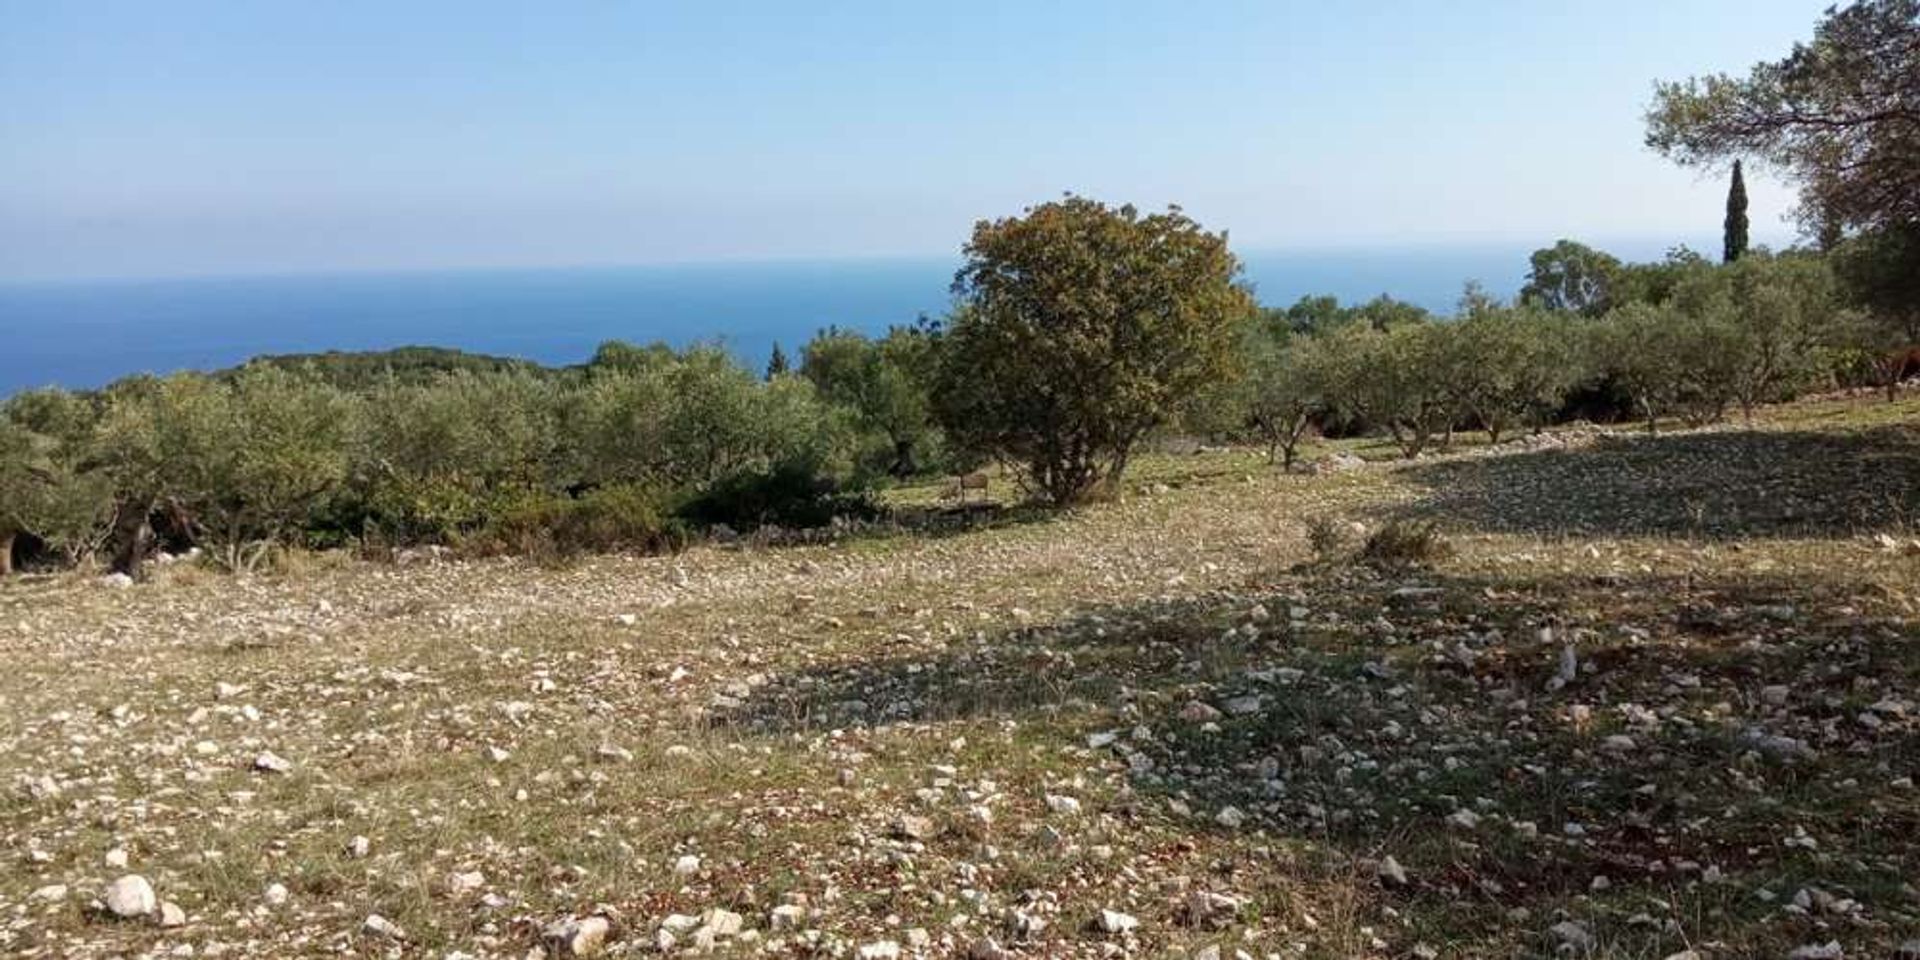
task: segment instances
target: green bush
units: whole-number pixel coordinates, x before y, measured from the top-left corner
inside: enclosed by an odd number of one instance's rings
[[[764,473],[742,473],[721,480],[683,506],[679,515],[698,526],[725,525],[741,532],[765,526],[805,528],[827,525],[837,518],[868,519],[878,514],[878,508],[863,491],[844,491],[837,483],[804,464],[782,465]]]
[[[1390,571],[1402,571],[1431,565],[1452,555],[1454,549],[1441,533],[1435,520],[1394,519],[1386,523],[1367,538],[1360,552],[1362,561],[1379,569]]]
[[[636,485],[618,485],[590,491],[578,497],[528,495],[500,506],[482,529],[460,541],[463,550],[481,555],[510,554],[538,557],[570,557],[588,553],[631,552],[651,554],[679,551],[688,541],[687,530],[672,513],[670,499],[654,490]]]

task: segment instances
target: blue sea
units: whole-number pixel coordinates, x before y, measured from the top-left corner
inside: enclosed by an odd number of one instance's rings
[[[559,364],[581,362],[604,340],[688,342],[719,339],[750,364],[760,365],[776,340],[791,352],[825,325],[871,331],[947,312],[953,260],[895,260],[727,263],[638,267],[56,282],[0,284],[0,396],[31,386],[95,387],[131,373],[219,368],[262,354],[433,345]],[[1246,253],[1247,276],[1264,304],[1286,305],[1306,294],[1332,294],[1351,302],[1386,293],[1440,312],[1451,312],[1466,280],[1477,279],[1497,295],[1512,295],[1523,281],[1529,245]]]

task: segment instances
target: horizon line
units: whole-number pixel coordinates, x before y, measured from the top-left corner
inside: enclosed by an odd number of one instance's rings
[[[932,252],[761,256],[587,261],[564,263],[478,263],[381,267],[373,266],[317,266],[223,272],[193,271],[135,274],[67,274],[40,276],[0,276],[0,286],[13,288],[248,280],[282,280],[392,277],[492,273],[554,273],[622,270],[719,268],[745,266],[797,266],[848,264],[960,262],[958,250],[945,253]],[[1493,249],[1535,244],[1531,249],[1544,249],[1563,239],[1581,242],[1607,253],[1608,244],[1660,244],[1668,248],[1711,239],[1705,232],[1692,238],[1639,234],[1590,235],[1585,238],[1563,234],[1548,239],[1461,234],[1451,238],[1430,236],[1404,240],[1344,239],[1315,244],[1286,243],[1249,245],[1235,250],[1243,263],[1252,255],[1279,255]],[[1791,247],[1798,239],[1790,235],[1781,238],[1775,249]]]

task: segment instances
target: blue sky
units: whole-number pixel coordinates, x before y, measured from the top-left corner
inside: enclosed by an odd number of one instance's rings
[[[1005,215],[1068,190],[1152,207],[1175,201],[1246,249],[1588,239],[1715,238],[1725,183],[1674,167],[1641,147],[1641,114],[1655,79],[1743,68],[1804,38],[1828,0],[1544,2],[969,3],[361,2],[0,2],[0,279],[953,254],[976,218]],[[1787,190],[1761,177],[1752,184],[1755,239],[1789,239]]]

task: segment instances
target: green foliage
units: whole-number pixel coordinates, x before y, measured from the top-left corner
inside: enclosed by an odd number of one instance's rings
[[[1295,304],[1282,310],[1268,308],[1261,314],[1270,325],[1297,333],[1318,335],[1352,323],[1361,323],[1381,331],[1406,324],[1427,322],[1434,318],[1423,308],[1382,294],[1364,303],[1345,307],[1333,296],[1303,296]]]
[[[1332,413],[1334,389],[1332,359],[1325,344],[1319,339],[1299,334],[1287,335],[1265,324],[1254,324],[1246,335],[1246,373],[1238,385],[1244,394],[1245,419],[1256,435],[1266,444],[1270,458],[1289,468],[1295,463],[1298,446],[1316,421]]]
[[[1442,324],[1407,324],[1384,332],[1365,325],[1351,324],[1336,331],[1324,341],[1331,353],[1324,367],[1335,407],[1348,420],[1386,429],[1408,458],[1420,454],[1436,435],[1452,426],[1456,411],[1447,372],[1448,328]]]
[[[481,554],[511,554],[541,558],[566,558],[588,553],[627,551],[647,553],[675,552],[685,546],[689,538],[686,528],[672,512],[672,498],[646,486],[622,484],[593,490],[578,498],[530,493],[503,501],[479,530],[461,540],[463,550]]]
[[[1602,339],[1608,371],[1631,397],[1651,433],[1660,416],[1677,414],[1692,424],[1716,420],[1736,396],[1738,331],[1724,311],[1717,309],[1702,313],[1691,313],[1671,304],[1655,305],[1634,303],[1610,313]]]
[[[95,418],[93,406],[83,398],[62,390],[50,389],[20,393],[0,404],[0,541],[25,532],[75,563],[96,552],[107,532],[113,495],[105,474],[92,468],[88,460]],[[7,557],[0,557],[0,573],[7,569]]]
[[[1387,571],[1396,572],[1429,566],[1450,557],[1454,551],[1451,543],[1444,537],[1435,521],[1412,519],[1393,519],[1368,536],[1360,551],[1361,560],[1371,566]]]
[[[1745,186],[1742,162],[1736,159],[1733,165],[1727,203],[1726,217],[1723,226],[1723,263],[1734,263],[1746,253],[1749,241],[1748,198]]]
[[[1027,210],[1024,216],[977,224],[954,288],[962,303],[943,339],[935,404],[947,433],[965,448],[1017,465],[1029,487],[1056,503],[1072,503],[1119,478],[1136,443],[1212,382],[1230,375],[1241,322],[1253,313],[1251,296],[1235,281],[1240,268],[1223,235],[1207,232],[1177,209],[1143,216],[1131,205],[1114,208],[1085,198],[1071,197]]]
[[[527,360],[469,353],[454,349],[423,346],[406,346],[382,351],[330,351],[321,353],[262,356],[219,376],[229,379],[247,368],[267,366],[305,374],[342,390],[361,391],[389,383],[419,384],[433,381],[447,374],[461,373],[470,374],[512,373],[530,376],[555,376],[558,372]]]
[[[941,438],[933,420],[930,390],[936,364],[934,332],[927,327],[895,327],[883,338],[875,342],[858,333],[830,328],[821,332],[804,347],[800,372],[827,402],[850,412],[859,430],[869,438],[860,460],[865,471],[906,477],[943,465],[928,455],[937,453]]]
[[[388,382],[369,393],[355,441],[353,474],[362,524],[378,529],[382,535],[408,542],[443,542],[482,523],[501,499],[549,484],[557,465],[560,390],[552,384],[524,373],[479,375],[462,372],[415,384]]]
[[[1583,330],[1568,322],[1566,316],[1532,307],[1489,303],[1439,330],[1438,357],[1433,361],[1451,394],[1454,416],[1469,418],[1488,431],[1490,442],[1497,443],[1511,425],[1525,421],[1540,427],[1561,405],[1569,392],[1586,377],[1585,352],[1582,348]]]
[[[1828,9],[1816,26],[1811,42],[1797,44],[1784,59],[1757,64],[1745,78],[1718,74],[1658,85],[1647,118],[1647,144],[1683,165],[1708,165],[1739,157],[1759,158],[1800,182],[1802,222],[1824,234],[1843,228],[1864,229],[1920,224],[1920,86],[1912,79],[1920,75],[1920,0],[1864,0]]]
[[[1550,248],[1535,251],[1530,258],[1531,269],[1520,296],[1522,302],[1548,310],[1567,311],[1591,317],[1601,316],[1617,302],[1622,265],[1617,258],[1574,241],[1562,239]]]

